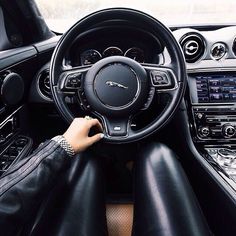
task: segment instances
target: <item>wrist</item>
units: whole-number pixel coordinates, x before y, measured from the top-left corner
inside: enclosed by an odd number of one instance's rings
[[[59,136],[55,136],[55,137],[51,139],[56,142],[65,150],[68,155],[72,157],[73,155],[74,157],[76,153],[75,152],[75,151],[71,145],[66,139],[63,135],[57,135]]]

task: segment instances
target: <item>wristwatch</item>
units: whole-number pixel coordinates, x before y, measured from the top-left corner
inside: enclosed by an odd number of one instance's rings
[[[75,156],[75,152],[72,147],[62,135],[58,135],[51,139],[52,140],[58,143],[59,143],[59,144],[67,153],[70,157]]]

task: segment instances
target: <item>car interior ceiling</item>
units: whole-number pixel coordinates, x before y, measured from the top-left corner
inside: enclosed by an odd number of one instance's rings
[[[207,25],[205,26],[182,26],[170,28],[175,38],[179,42],[186,60],[187,78],[187,87],[183,98],[173,118],[157,132],[137,142],[118,144],[101,142],[95,145],[93,149],[103,161],[103,167],[107,182],[107,202],[127,202],[132,203],[132,166],[138,151],[145,143],[156,142],[164,143],[176,153],[187,175],[213,234],[218,235],[231,235],[236,229],[236,194],[236,169],[232,165],[235,157],[236,143],[236,66],[236,25]],[[15,1],[0,0],[0,121],[0,175],[18,161],[26,157],[42,142],[64,132],[68,126],[55,105],[49,83],[49,74],[51,57],[61,35],[51,31],[40,14],[34,1]],[[161,64],[165,53],[161,40],[157,40],[149,33],[119,24],[124,30],[117,29],[109,22],[85,33],[82,37],[75,40],[66,55],[65,60],[75,67],[88,65],[100,60],[103,55],[107,53],[111,56],[126,51],[127,58],[130,48],[140,49],[136,52],[142,64]],[[157,112],[161,113],[165,106],[169,102],[168,97],[156,95],[149,105],[149,109],[136,116],[132,122],[134,129],[141,129],[153,120]],[[76,115],[83,116],[87,115],[84,103],[80,106],[68,98],[67,105]],[[95,53],[95,57],[90,54]]]

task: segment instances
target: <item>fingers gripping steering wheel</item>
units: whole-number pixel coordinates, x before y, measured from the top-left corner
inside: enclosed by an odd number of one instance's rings
[[[168,28],[152,17],[139,11],[121,8],[114,8],[99,11],[87,16],[78,22],[61,37],[54,51],[51,62],[50,71],[50,84],[54,102],[62,116],[69,122],[73,120],[75,116],[68,107],[65,98],[68,94],[76,94],[78,89],[70,88],[67,85],[68,78],[74,78],[75,83],[80,83],[83,77],[83,82],[81,85],[86,97],[86,101],[90,108],[90,112],[95,115],[102,121],[105,131],[105,141],[113,143],[124,143],[133,142],[144,138],[158,130],[168,122],[178,107],[185,91],[187,76],[183,55],[178,43]],[[114,56],[105,58],[100,60],[91,66],[83,66],[69,69],[63,66],[63,60],[67,51],[76,38],[84,32],[92,28],[100,22],[110,21],[123,20],[138,26],[141,23],[147,31],[150,29],[164,45],[168,51],[170,59],[168,64],[158,65],[154,64],[142,65],[135,61],[129,58],[121,56]],[[157,116],[155,120],[141,130],[136,131],[132,130],[130,121],[132,117],[145,107],[150,91],[154,91],[158,93],[166,93],[171,97],[170,101],[161,114]]]

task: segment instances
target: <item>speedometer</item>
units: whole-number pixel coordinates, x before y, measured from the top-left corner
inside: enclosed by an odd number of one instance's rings
[[[122,56],[123,54],[123,52],[120,48],[112,46],[107,48],[103,51],[103,55],[104,57],[115,56]]]
[[[93,64],[100,60],[102,57],[102,56],[98,51],[93,49],[91,49],[84,51],[81,55],[80,57],[81,61],[81,65],[88,65]]]
[[[145,60],[144,51],[142,49],[135,47],[133,47],[129,49],[125,52],[124,56],[128,57],[140,63],[143,63]]]

